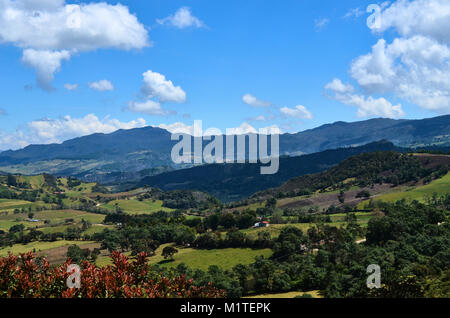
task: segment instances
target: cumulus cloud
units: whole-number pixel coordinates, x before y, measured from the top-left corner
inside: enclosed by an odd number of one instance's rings
[[[374,114],[388,113],[390,117],[394,116],[398,117],[402,115],[401,105],[392,106],[387,100],[375,99],[368,96],[389,94],[425,109],[440,113],[450,113],[450,0],[398,0],[391,3],[383,3],[373,31],[379,34],[390,29],[396,32],[393,40],[389,43],[383,38],[379,39],[372,47],[371,51],[354,59],[351,64],[350,73],[364,95],[358,95],[356,99],[350,99],[351,95],[346,92],[335,90],[339,94],[337,99],[344,100],[354,105],[371,105],[377,109]],[[361,114],[370,114],[370,111],[362,111]],[[333,89],[331,86],[325,88]]]
[[[110,81],[106,80],[99,80],[101,81],[93,82],[89,82],[88,85],[90,88],[101,92],[106,91],[112,91],[114,90],[114,86]]]
[[[330,92],[335,94],[330,94],[330,97],[344,104],[357,107],[357,116],[363,118],[375,116],[379,117],[394,118],[399,118],[404,116],[401,104],[396,105],[392,105],[389,101],[382,97],[380,98],[375,98],[371,96],[366,97],[366,96],[359,94],[353,94],[354,88],[351,84],[345,84],[339,79],[335,79],[324,87]]]
[[[426,109],[442,112],[450,112],[450,49],[448,45],[442,44],[433,39],[421,36],[416,36],[409,38],[398,38],[388,45],[384,39],[380,39],[372,48],[372,52],[359,57],[352,62],[350,73],[364,91],[371,93],[382,93],[393,92],[400,97]]]
[[[64,88],[70,91],[72,91],[77,90],[79,85],[78,84],[74,84],[66,83],[65,85],[64,83]]]
[[[134,15],[130,13],[127,7],[120,4],[111,5],[104,2],[96,3],[67,4],[62,0],[0,0],[0,44],[11,44],[24,50],[22,59],[26,64],[35,68],[39,87],[46,89],[51,89],[51,83],[55,73],[60,69],[62,60],[68,60],[73,54],[105,48],[111,48],[123,50],[140,49],[149,45],[147,31]]]
[[[175,86],[170,80],[166,80],[165,76],[159,73],[149,70],[143,74],[143,85],[141,90],[147,98],[157,98],[162,103],[167,102],[171,102],[182,103],[186,101],[186,94],[184,90],[179,86]]]
[[[142,103],[138,102],[130,102],[128,106],[128,109],[133,112],[145,114],[150,115],[165,116],[170,114],[174,114],[175,112],[162,109],[161,104],[152,100],[148,100]]]
[[[18,130],[14,133],[10,133],[0,132],[0,149],[4,150],[9,149],[16,149],[21,148],[30,144],[38,144],[59,143],[65,140],[95,133],[110,133],[120,129],[125,129],[138,128],[146,126],[146,121],[141,118],[127,122],[122,122],[118,120],[107,117],[100,119],[95,114],[89,114],[80,118],[74,118],[67,116],[57,119],[42,119],[33,121],[27,124],[26,129]]]
[[[186,92],[179,86],[175,86],[171,80],[167,80],[165,76],[159,73],[148,70],[143,75],[143,82],[141,90],[145,100],[142,102],[138,102],[132,101],[128,103],[128,110],[139,113],[150,115],[166,116],[169,115],[176,114],[176,111],[164,110],[160,104],[168,102],[182,103],[186,102]]]
[[[382,10],[379,19],[379,27],[375,31],[382,32],[394,27],[398,33],[404,37],[408,37],[416,35],[420,35],[429,37],[441,42],[450,43],[450,2],[447,0],[416,0],[412,1],[406,0],[398,0],[387,6]]]
[[[172,133],[176,133],[194,135],[194,125],[188,125],[184,123],[180,122],[170,124],[161,124],[154,127],[158,127],[167,130]],[[227,128],[226,131],[222,131],[222,134],[233,135],[252,134],[256,134],[260,132],[260,130],[255,128],[248,123],[244,121],[239,127],[231,128]],[[262,133],[267,133],[281,134],[281,130],[276,126],[269,126],[267,127],[261,128]],[[203,129],[205,129],[204,134],[206,131],[205,126]]]
[[[354,91],[354,87],[350,84],[344,84],[340,79],[336,78],[334,78],[331,82],[326,85],[325,88],[333,91],[339,93],[350,93]]]
[[[186,134],[193,135],[193,125],[187,125],[181,122],[174,122],[176,123],[168,124],[161,124],[157,126],[154,127],[156,127],[164,129],[174,134],[178,133],[179,134]]]
[[[299,105],[294,108],[282,107],[279,111],[284,115],[288,117],[292,117],[302,119],[312,119],[313,117],[310,111],[308,111],[306,107],[302,105]]]
[[[243,94],[242,101],[246,104],[255,107],[266,107],[271,106],[271,103],[269,102],[260,100],[256,97],[251,94],[245,94],[244,96]]]
[[[191,27],[199,28],[207,26],[196,17],[192,15],[191,11],[189,7],[182,7],[175,12],[175,14],[169,16],[163,19],[157,19],[157,23],[161,24],[161,25],[165,24],[173,26],[180,29]]]

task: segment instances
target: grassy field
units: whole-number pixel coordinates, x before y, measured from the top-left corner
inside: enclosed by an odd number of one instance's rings
[[[15,214],[9,211],[8,215],[0,215],[0,230],[8,231],[10,227],[18,224],[22,224],[27,228],[39,227],[39,229],[45,233],[64,232],[64,227],[63,223],[68,219],[73,219],[74,222],[79,223],[83,219],[94,224],[103,222],[105,215],[73,210],[45,210],[47,211],[34,212],[34,218],[40,221],[38,222],[29,222],[25,220],[29,217],[27,213],[23,213]],[[44,220],[49,220],[52,225],[60,225],[55,227],[44,227]]]
[[[423,202],[425,201],[426,197],[430,197],[434,194],[441,195],[450,194],[450,172],[447,175],[439,179],[435,180],[428,184],[423,186],[411,188],[401,191],[395,191],[377,196],[372,200],[378,201],[391,202],[395,202],[404,199],[408,201],[417,200]],[[367,205],[369,201],[365,201],[361,203],[358,206],[362,208]]]
[[[92,223],[102,223],[105,217],[105,215],[86,212],[82,211],[72,210],[50,210],[46,211],[36,212],[33,217],[40,220],[50,220],[52,224],[63,222],[67,219],[72,219],[76,222],[80,222],[83,219]]]
[[[303,296],[301,295],[307,294],[311,295],[314,298],[322,298],[317,290],[312,290],[314,291],[300,292],[292,292],[273,294],[264,294],[251,296],[243,297],[244,298],[254,298],[258,299],[258,298],[262,299],[267,298],[294,298],[298,296]]]
[[[277,237],[280,233],[282,229],[287,226],[292,226],[301,229],[305,234],[310,227],[314,226],[314,223],[295,223],[291,224],[272,224],[268,227],[264,228],[252,228],[246,229],[241,231],[250,236],[256,237],[259,231],[269,231],[272,237]],[[332,222],[324,224],[331,226],[339,227],[346,224],[345,219],[346,214],[342,213],[330,215]],[[372,216],[370,212],[369,213],[363,212],[356,212],[357,219],[357,223],[362,227],[366,227],[369,221]]]
[[[156,212],[160,211],[164,211],[169,212],[174,210],[162,206],[162,201],[158,200],[154,201],[148,200],[141,201],[133,199],[129,199],[127,200],[116,200],[112,201],[107,204],[103,205],[103,207],[113,211],[115,210],[116,206],[120,207],[124,212],[131,214],[147,214]]]
[[[20,244],[16,244],[11,247],[0,248],[0,257],[7,256],[9,252],[10,252],[16,255],[20,253],[24,253],[32,251],[38,252],[47,250],[63,246],[70,245],[81,245],[95,243],[88,241],[73,241],[59,240],[61,241],[49,242],[32,242],[26,245]]]
[[[35,206],[36,204],[33,203],[28,201],[20,200],[4,199],[0,199],[0,211],[6,211],[4,210],[11,211],[15,209],[27,208],[31,206]]]
[[[174,255],[174,260],[165,260],[161,255],[163,248],[173,244],[162,244],[156,251],[156,255],[149,258],[149,264],[158,264],[169,267],[175,267],[183,262],[192,269],[198,269],[207,270],[209,266],[216,265],[225,270],[233,267],[238,264],[243,264],[247,265],[253,263],[256,256],[270,257],[273,252],[269,249],[253,250],[249,248],[234,248],[205,250],[200,250],[189,248],[177,248],[179,252]],[[97,259],[96,265],[100,266],[104,266],[112,263],[109,257],[102,256]],[[129,253],[125,253],[125,255],[129,255]]]

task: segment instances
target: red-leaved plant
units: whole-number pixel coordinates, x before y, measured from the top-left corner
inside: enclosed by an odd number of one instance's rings
[[[66,281],[72,273],[67,273],[67,268],[72,263],[70,259],[60,266],[51,267],[45,259],[39,260],[34,257],[33,253],[22,254],[15,256],[11,254],[4,258],[0,258],[0,297],[9,297],[20,298],[24,297],[47,298],[185,298],[214,298],[225,297],[225,291],[213,287],[211,283],[205,286],[194,286],[192,279],[187,280],[185,276],[181,276],[170,278],[152,273],[147,262],[147,254],[141,253],[133,260],[118,252],[113,252],[111,256],[114,264],[99,268],[85,260],[81,265],[81,281],[80,288],[69,288]]]

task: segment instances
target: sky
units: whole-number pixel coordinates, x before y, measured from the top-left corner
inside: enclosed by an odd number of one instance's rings
[[[68,139],[97,132],[109,133],[115,130],[149,126],[161,127],[173,131],[191,132],[194,120],[202,120],[204,129],[214,127],[244,132],[265,127],[277,127],[283,132],[297,132],[338,121],[350,122],[372,118],[418,119],[450,113],[450,0],[401,0],[386,2],[347,0],[266,0],[197,0],[193,1],[163,0],[75,1],[53,0],[0,0],[0,150],[21,148],[29,144],[58,143]]]

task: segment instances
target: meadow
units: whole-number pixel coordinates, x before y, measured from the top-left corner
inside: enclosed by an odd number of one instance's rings
[[[173,260],[166,259],[161,255],[164,248],[173,244],[162,244],[155,252],[154,256],[149,257],[149,264],[158,264],[169,268],[177,266],[182,263],[186,264],[189,268],[196,269],[207,270],[212,265],[216,265],[224,270],[231,268],[238,264],[242,264],[247,265],[253,263],[256,256],[263,256],[267,258],[272,255],[272,249],[265,249],[255,250],[248,248],[232,248],[220,249],[202,250],[190,248],[177,248],[178,252],[174,255]],[[100,256],[97,260],[96,264],[99,266],[104,266],[112,263],[108,256]],[[125,253],[125,255],[130,255],[130,253]]]
[[[416,200],[420,202],[425,202],[427,198],[431,197],[435,194],[439,196],[449,194],[450,192],[450,173],[448,173],[443,177],[433,181],[426,185],[415,187],[404,188],[399,191],[394,190],[389,193],[382,194],[373,198],[374,201],[380,201],[393,203],[394,202],[405,199],[407,201],[411,201]],[[369,200],[359,203],[358,207],[363,208],[368,204]]]
[[[76,241],[58,240],[60,241],[48,242],[42,242],[36,241],[26,244],[15,244],[11,247],[0,248],[0,257],[7,256],[10,251],[13,255],[17,255],[20,253],[45,251],[63,246],[74,245],[82,245],[89,244],[95,242],[87,241]]]

